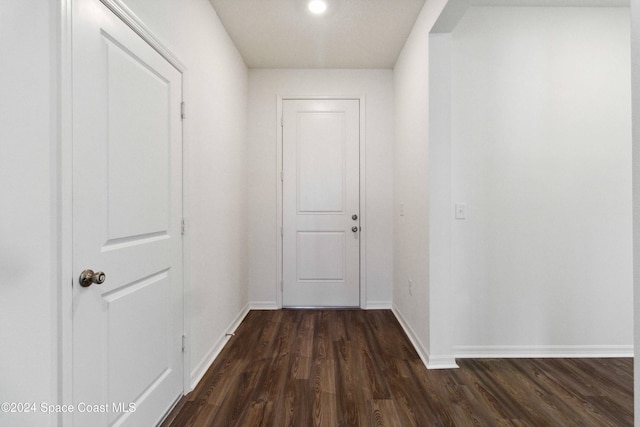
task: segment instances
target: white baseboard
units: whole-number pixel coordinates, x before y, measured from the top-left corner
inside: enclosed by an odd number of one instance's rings
[[[251,301],[253,302],[249,302],[249,309],[252,310],[278,310],[279,308],[276,302],[272,301]]]
[[[633,345],[620,346],[606,345],[579,345],[557,346],[528,346],[454,346],[453,350],[456,358],[599,358],[622,357],[634,357],[634,349]]]
[[[391,309],[392,309],[392,302],[388,301],[368,301],[364,307],[363,308],[363,309],[368,310]]]
[[[429,355],[428,360],[427,369],[454,369],[459,368],[453,355]]]
[[[209,368],[225,346],[230,337],[223,334],[214,344],[201,361],[196,368],[192,370],[191,377],[191,390],[193,390],[203,377]],[[249,304],[246,304],[225,330],[225,333],[235,331],[250,310]]]
[[[249,310],[276,310],[280,309],[275,302],[271,301],[253,301],[249,303]],[[366,310],[388,309],[392,309],[392,303],[388,301],[370,301],[362,308]]]
[[[429,355],[429,354],[424,346],[413,330],[402,315],[397,306],[393,303],[392,311],[412,343],[421,360],[428,369],[449,369],[458,368],[453,355]]]

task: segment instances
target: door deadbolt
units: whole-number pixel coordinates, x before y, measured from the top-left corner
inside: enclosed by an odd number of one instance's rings
[[[354,221],[358,219],[358,215],[357,214],[353,214],[355,215],[352,215],[352,220],[354,220]]]
[[[94,272],[93,270],[87,269],[82,272],[79,278],[79,283],[82,287],[86,287],[90,286],[94,283],[100,285],[106,280],[106,276],[104,272]]]

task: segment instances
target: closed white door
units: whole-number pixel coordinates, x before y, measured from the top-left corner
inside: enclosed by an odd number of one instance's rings
[[[183,392],[183,361],[182,344],[183,322],[182,247],[181,225],[182,217],[182,128],[180,108],[182,97],[182,75],[175,68],[97,0],[78,0],[73,2],[73,267],[76,277],[73,286],[73,389],[75,426],[152,426],[158,422]],[[78,277],[86,269],[104,272],[106,279],[103,284],[91,283],[86,287],[80,286]]]
[[[283,306],[288,307],[358,307],[360,302],[360,263],[359,172],[359,100],[283,100]]]

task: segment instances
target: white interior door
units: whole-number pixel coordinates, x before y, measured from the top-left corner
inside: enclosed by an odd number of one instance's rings
[[[180,112],[182,93],[182,74],[97,0],[73,1],[73,268],[77,278],[84,269],[105,272],[106,282],[83,287],[75,280],[73,294],[73,395],[75,408],[73,416],[75,426],[152,426],[158,422],[183,391],[183,356],[182,352],[183,306],[181,222],[182,218],[182,126]]]
[[[283,100],[283,305],[287,307],[358,307],[360,302],[360,269],[359,152],[360,132],[358,100]]]

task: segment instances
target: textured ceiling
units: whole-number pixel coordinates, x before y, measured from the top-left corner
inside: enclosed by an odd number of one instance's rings
[[[307,0],[210,0],[210,1],[249,68],[392,68],[426,0],[326,0],[330,8],[324,16],[313,16],[307,10]]]

